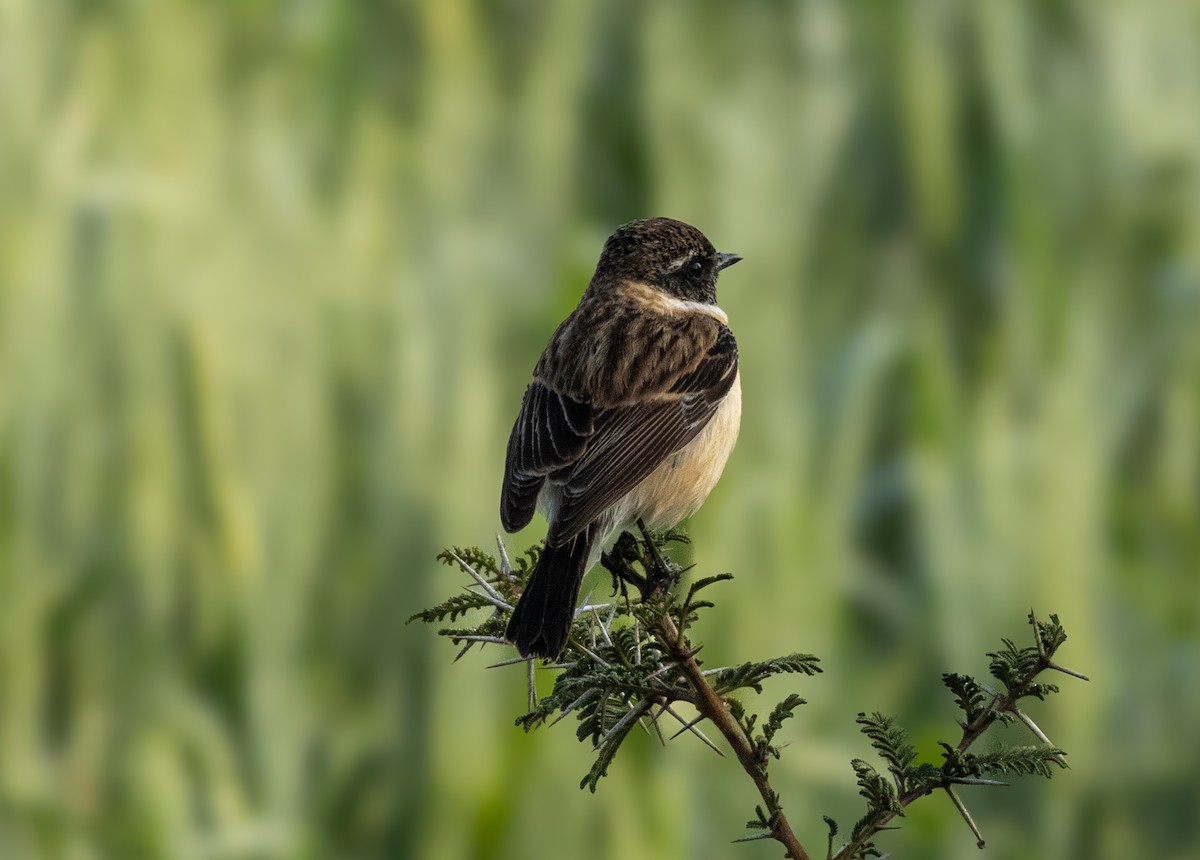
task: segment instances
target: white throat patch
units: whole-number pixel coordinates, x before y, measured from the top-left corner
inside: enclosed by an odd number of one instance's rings
[[[682,313],[702,313],[713,317],[728,325],[728,316],[718,305],[680,299],[664,295],[658,301],[659,306],[668,311],[674,311]]]
[[[626,287],[629,295],[649,308],[662,313],[687,314],[700,313],[714,318],[728,326],[728,316],[718,305],[681,299],[670,295],[659,289],[637,281],[626,281]]]

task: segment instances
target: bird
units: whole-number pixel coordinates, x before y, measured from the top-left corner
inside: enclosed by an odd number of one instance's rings
[[[523,657],[554,659],[568,640],[582,579],[610,540],[637,523],[654,530],[673,527],[699,509],[722,474],[740,429],[741,393],[738,346],[715,292],[719,273],[742,259],[738,254],[718,252],[699,229],[678,220],[660,217],[633,221],[617,228],[604,244],[593,275],[573,312],[558,326],[536,364],[507,444],[500,507],[502,525],[509,534],[527,526],[539,510],[549,526],[538,560],[507,624],[506,635]]]

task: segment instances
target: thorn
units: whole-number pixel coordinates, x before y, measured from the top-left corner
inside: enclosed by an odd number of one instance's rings
[[[597,655],[596,653],[578,641],[576,637],[572,636],[570,639],[571,643],[581,650],[590,657],[603,668],[611,668],[610,664]]]
[[[634,623],[635,655],[635,665],[640,666],[642,661],[641,648],[640,625],[639,621],[635,616]]]
[[[560,712],[560,715],[553,720],[549,725],[549,728],[557,724],[571,712],[590,698],[599,694],[598,688],[593,688],[586,691],[574,701]]]
[[[766,839],[774,839],[775,835],[770,832],[764,832],[744,837],[739,838],[732,841],[733,844],[744,843]]]
[[[527,659],[527,682],[529,711],[535,710],[538,703],[536,689],[534,660],[532,657]]]
[[[497,668],[526,662],[527,658],[518,656],[510,659],[503,660],[485,667],[489,669]]]
[[[595,615],[594,610],[586,609],[580,607],[575,610],[573,617],[573,622],[588,614],[588,627],[591,646],[595,649],[596,645],[595,629],[592,624],[590,615]],[[583,602],[585,607],[593,591],[589,591],[585,596]]]
[[[653,736],[651,728],[647,726],[647,721],[651,722],[651,726],[655,725],[653,721],[652,707],[648,708],[646,713],[637,719],[637,725],[642,728],[645,733],[649,736]]]
[[[461,588],[471,594],[480,596],[492,605],[501,610],[508,611],[512,610],[511,606],[501,599],[497,599],[489,593],[481,593],[475,589],[472,585],[463,585]]]
[[[602,610],[610,608],[614,604],[608,603],[603,603],[589,604],[585,603],[577,608],[575,612],[575,616],[578,617],[583,614],[588,613],[594,610]],[[589,592],[589,598],[591,593]]]
[[[501,637],[472,634],[462,634],[452,636],[453,642],[464,641],[473,643],[496,644],[511,644],[508,640]]]
[[[664,710],[678,721],[684,724],[686,730],[691,732],[721,757],[724,757],[724,753],[701,731],[697,728],[696,723],[700,721],[699,719],[686,723],[683,718],[679,715],[668,705],[664,705]]]
[[[693,719],[684,723],[682,728],[673,734],[668,740],[673,740],[686,731],[690,730],[694,726],[705,719],[703,714],[699,714]],[[667,707],[664,707],[663,711],[667,711]]]
[[[460,566],[462,570],[470,575],[484,590],[494,601],[501,605],[509,611],[512,611],[512,606],[505,602],[502,595],[497,592],[494,587],[471,566],[456,553],[452,550],[447,551]]]
[[[496,540],[498,551],[501,571],[507,578],[512,579],[514,575],[511,564],[504,541],[500,533],[496,533]]]
[[[966,777],[961,777],[953,780],[955,784],[968,785],[975,785],[1008,787],[1012,784],[1003,781],[984,778]]]
[[[656,679],[664,673],[673,668],[677,667],[678,663],[673,660],[667,660],[669,661],[648,675],[642,680],[645,682],[649,682]]]
[[[608,630],[604,624],[600,619],[598,613],[593,609],[591,614],[600,630],[606,643],[609,647],[613,647],[613,643]],[[593,647],[595,645],[593,637]]]
[[[652,705],[652,703],[649,698],[641,700],[627,711],[609,730],[596,744],[597,749],[603,746],[610,740],[621,730],[633,720],[640,718]]]
[[[459,661],[476,643],[472,641],[468,641],[464,647],[459,651],[452,662],[455,663]]]
[[[1028,715],[1018,708],[1014,706],[1012,709],[1016,715],[1042,742],[1053,747],[1053,744],[1047,736]]]
[[[666,745],[666,739],[663,734],[661,727],[658,720],[665,711],[665,707],[655,714],[652,711],[648,716],[657,738],[662,746]]]
[[[1084,681],[1090,681],[1089,677],[1076,671],[1069,669],[1050,661],[1047,661],[1047,668],[1054,670]]]
[[[586,612],[591,610],[592,606],[588,602],[594,592],[594,589],[588,591],[583,600],[583,605],[576,609],[574,615],[576,618]],[[602,606],[605,604],[599,604]]]
[[[1035,643],[1038,654],[1042,661],[1048,663],[1049,661],[1041,635],[1036,614],[1031,607],[1029,614],[1029,618],[1033,628],[1035,639]]]
[[[947,786],[945,790],[976,838],[977,842],[977,848],[982,849],[985,847],[985,843],[978,828],[966,807],[954,792],[951,787]]]

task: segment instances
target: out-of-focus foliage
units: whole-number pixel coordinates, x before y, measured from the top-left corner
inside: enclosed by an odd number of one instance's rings
[[[1200,851],[1200,99],[1200,4],[1186,0],[1011,2],[565,2],[436,0],[369,4],[324,0],[9,0],[0,3],[0,858],[764,857],[774,846],[728,846],[727,810],[747,807],[748,788],[698,743],[666,753],[636,736],[594,797],[574,790],[588,757],[567,731],[527,736],[511,724],[525,703],[522,670],[447,665],[452,652],[402,620],[459,587],[432,559],[439,547],[491,539],[506,435],[537,352],[584,286],[604,236],[622,220],[661,213],[689,221],[746,261],[723,275],[720,293],[742,347],[743,437],[716,492],[690,525],[701,574],[738,573],[704,637],[708,665],[797,650],[821,653],[827,670],[779,736],[792,744],[772,772],[793,824],[820,845],[824,812],[846,821],[859,802],[846,761],[865,752],[852,715],[878,707],[898,716],[922,757],[937,757],[934,729],[953,713],[936,683],[941,672],[982,673],[978,657],[1032,607],[1052,607],[1071,631],[1072,664],[1094,680],[1046,703],[1042,729],[1071,750],[1070,771],[1026,794],[989,789],[967,798],[995,858],[1194,858]],[[888,844],[896,857],[961,857],[975,848],[951,809],[927,803]]]

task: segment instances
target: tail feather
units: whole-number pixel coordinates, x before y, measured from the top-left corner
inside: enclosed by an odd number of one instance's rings
[[[556,658],[566,643],[574,616],[575,604],[586,569],[593,536],[591,527],[560,546],[546,545],[513,613],[506,631],[507,638],[515,644],[523,657]]]

